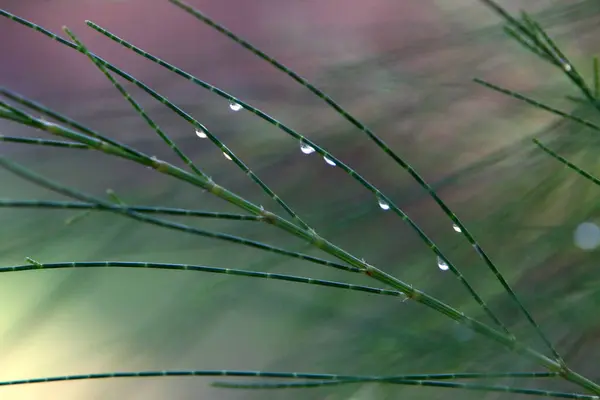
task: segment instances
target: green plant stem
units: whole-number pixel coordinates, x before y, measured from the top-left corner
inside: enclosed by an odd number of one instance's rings
[[[403,297],[403,293],[393,290],[383,289],[334,281],[318,279],[292,275],[237,269],[184,264],[145,262],[109,261],[74,262],[56,263],[42,263],[29,258],[26,260],[32,264],[4,267],[0,267],[0,273],[19,272],[37,270],[74,269],[103,268],[158,269],[176,271],[188,271],[230,275],[284,281],[336,288],[380,295],[384,295],[398,297]]]
[[[550,149],[546,146],[542,144],[539,140],[533,138],[533,142],[549,155],[565,165],[580,175],[597,185],[600,185],[600,179],[596,178],[591,174],[578,167],[566,159]]]
[[[508,386],[475,384],[469,383],[449,382],[429,380],[401,380],[399,379],[390,381],[384,380],[383,382],[377,379],[370,380],[345,380],[323,381],[291,382],[283,382],[273,383],[269,382],[261,383],[215,382],[212,386],[231,389],[280,389],[303,388],[314,388],[328,386],[334,386],[369,382],[388,383],[403,385],[433,387],[451,389],[456,389],[519,394],[558,398],[596,400],[599,396],[543,390],[523,388],[519,388]]]
[[[113,208],[126,208],[136,212],[152,214],[159,214],[181,216],[197,217],[232,220],[255,221],[260,221],[262,217],[253,215],[247,215],[231,213],[215,212],[200,210],[177,208],[131,205],[123,206],[115,205]],[[0,207],[11,208],[32,208],[89,210],[107,211],[94,203],[78,202],[51,201],[37,200],[24,200],[0,199]]]
[[[24,384],[79,380],[118,378],[167,377],[213,376],[244,377],[287,379],[333,380],[379,379],[392,381],[401,379],[411,380],[436,379],[440,380],[453,379],[481,379],[499,377],[528,378],[542,378],[556,376],[551,373],[545,372],[533,373],[523,372],[479,373],[437,374],[415,374],[388,376],[365,376],[292,372],[249,371],[243,370],[163,370],[161,371],[117,372],[90,374],[67,375],[51,377],[4,381],[0,381],[0,386],[20,385]]]
[[[478,78],[474,78],[473,81],[488,88],[525,102],[533,106],[544,110],[559,116],[573,121],[583,125],[596,131],[600,131],[600,126],[590,121],[578,117],[562,111],[530,98],[522,94],[501,87],[486,81]]]
[[[16,137],[10,136],[0,135],[0,142],[13,143],[25,144],[32,145],[37,145],[53,147],[57,147],[75,149],[90,149],[90,147],[84,144],[79,143],[62,141],[42,139],[36,138],[26,138]],[[0,110],[0,118],[3,118],[2,113]]]

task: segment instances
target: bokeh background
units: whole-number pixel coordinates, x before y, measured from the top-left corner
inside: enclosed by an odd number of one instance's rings
[[[597,134],[474,84],[476,76],[531,95],[589,119],[598,118],[591,109],[564,97],[579,95],[559,71],[543,63],[504,36],[500,19],[479,1],[309,0],[286,2],[270,0],[189,0],[191,4],[289,66],[321,88],[368,125],[430,182],[471,230],[572,367],[598,381],[600,283],[594,229],[584,235],[591,249],[583,250],[574,242],[579,225],[599,223],[598,189],[534,147],[530,140],[534,136],[591,172],[600,172]],[[0,281],[0,380],[96,372],[176,369],[248,369],[357,374],[385,374],[540,370],[533,364],[420,305],[377,296],[304,285],[196,273],[99,269],[4,274]],[[333,153],[393,198],[451,258],[491,307],[522,340],[541,350],[546,350],[497,281],[426,193],[359,131],[285,75],[164,0],[2,0],[1,7],[57,33],[66,24],[94,51],[172,100],[211,129],[308,222],[337,245],[483,321],[488,321],[454,276],[437,268],[435,257],[401,219],[380,209],[372,195],[340,170],[330,167],[317,155],[302,155],[296,141],[246,111],[231,112],[226,101],[124,49],[84,25],[87,19],[280,119]],[[0,209],[0,265],[20,265],[27,256],[42,262],[112,260],[186,263],[286,273],[367,284],[366,279],[252,249],[157,228],[98,211],[69,225],[64,223],[78,212],[23,209]],[[144,151],[177,163],[170,151],[84,56],[7,19],[0,19],[0,84]],[[367,385],[305,390],[256,392],[213,389],[204,377],[65,382],[0,388],[1,399],[389,399],[519,399],[525,396],[424,388]],[[200,191],[139,166],[91,152],[1,144],[0,152],[54,179],[100,196],[111,188],[127,203],[236,212],[236,208]],[[539,20],[587,78],[591,76],[591,57],[599,51],[597,39],[600,7],[594,0],[500,2],[512,13],[524,8]],[[217,182],[274,211],[280,210],[208,141],[199,139],[188,125],[131,85],[125,85],[163,128]],[[322,256],[304,243],[256,223],[184,219],[187,223]],[[4,172],[0,172],[0,197],[18,199],[62,199]],[[578,391],[565,382],[493,380],[498,384]],[[0,134],[43,138],[39,133],[2,120]]]

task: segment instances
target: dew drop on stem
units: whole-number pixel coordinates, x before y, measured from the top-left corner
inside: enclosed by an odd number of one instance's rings
[[[239,104],[234,102],[231,102],[229,105],[229,107],[231,110],[236,112],[241,110],[242,108],[243,107]]]
[[[326,156],[323,157],[326,163],[331,166],[336,166],[336,163],[332,160]]]
[[[437,263],[440,270],[445,271],[449,269],[449,267],[447,263],[440,257],[438,255],[437,259]]]
[[[198,137],[203,139],[208,137],[207,136],[206,134],[203,130],[199,129],[198,130],[197,128],[195,132]]]
[[[307,155],[315,152],[315,149],[311,146],[307,144],[303,143],[302,142],[300,148],[302,153]]]
[[[457,224],[453,224],[453,229],[454,231],[459,233],[463,231],[461,229]]]
[[[560,60],[560,62],[564,71],[569,72],[573,71],[572,70],[572,66],[570,64],[563,60]]]
[[[378,204],[379,206],[382,210],[386,211],[390,209],[390,205],[384,200],[382,198],[378,198]]]
[[[224,157],[229,160],[231,161],[232,159],[230,155],[224,152],[223,153]]]

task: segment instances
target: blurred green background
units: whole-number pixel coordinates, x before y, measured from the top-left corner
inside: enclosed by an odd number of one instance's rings
[[[598,189],[539,150],[529,140],[535,136],[588,171],[599,174],[597,134],[472,83],[474,77],[490,80],[591,120],[598,119],[593,110],[564,98],[578,94],[565,77],[504,37],[500,19],[478,1],[310,0],[291,2],[193,0],[189,2],[323,89],[383,138],[425,178],[471,230],[571,366],[591,379],[600,380],[597,363],[600,326],[597,252],[580,250],[574,243],[574,233],[581,222],[599,223]],[[386,374],[541,370],[533,364],[420,305],[377,296],[304,285],[186,272],[99,270],[37,271],[2,275],[0,282],[0,380],[95,372],[176,369],[250,369],[355,374]],[[297,142],[248,112],[232,113],[226,101],[121,48],[85,26],[85,18],[271,114],[329,150],[393,198],[443,250],[517,336],[541,351],[545,348],[490,272],[427,194],[372,143],[316,97],[267,64],[164,1],[3,0],[2,8],[56,32],[66,24],[94,51],[156,89],[207,126],[321,234],[339,246],[473,316],[489,322],[452,273],[439,271],[435,257],[400,218],[381,210],[372,195],[338,169],[328,166],[318,155],[302,155]],[[185,263],[276,272],[369,284],[365,278],[243,247],[132,222],[100,211],[67,226],[64,222],[78,212],[0,208],[0,265],[22,265],[26,256],[42,262],[113,260]],[[143,151],[177,163],[173,155],[84,56],[6,19],[0,20],[1,84]],[[525,396],[413,387],[371,385],[253,392],[210,388],[210,378],[166,378],[67,382],[0,388],[1,399],[394,399],[519,399]],[[1,144],[1,153],[61,182],[101,196],[110,187],[128,204],[156,205],[236,212],[230,204],[134,164],[91,152]],[[591,75],[591,56],[596,54],[600,5],[593,0],[562,1],[501,1],[513,13],[524,7],[539,20],[587,78]],[[280,210],[208,141],[199,140],[187,124],[129,84],[125,86],[188,155],[217,182],[274,212]],[[226,232],[321,256],[318,251],[269,227],[253,223],[181,219],[195,226]],[[0,197],[18,199],[62,199],[2,171]],[[579,391],[567,382],[493,380],[497,384]],[[0,120],[0,134],[43,138],[43,134]]]

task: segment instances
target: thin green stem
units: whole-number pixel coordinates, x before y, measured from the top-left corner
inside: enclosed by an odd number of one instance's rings
[[[41,263],[29,258],[28,260],[32,264],[4,267],[0,267],[0,273],[17,272],[36,270],[75,269],[100,268],[120,268],[143,269],[156,269],[176,271],[187,271],[202,272],[264,279],[277,280],[321,286],[355,291],[380,295],[399,297],[405,296],[399,291],[378,288],[362,285],[358,285],[341,282],[311,278],[299,276],[228,268],[224,268],[186,264],[143,262],[111,261],[74,262],[56,263]]]
[[[550,149],[544,145],[537,139],[533,139],[533,142],[538,146],[545,152],[577,173],[597,185],[600,185],[600,179],[596,178],[591,174],[578,167],[566,159]]]
[[[533,53],[541,58],[546,61],[554,64],[554,60],[549,56],[545,53],[537,48],[529,41],[524,38],[510,25],[507,25],[503,27],[505,33],[516,41],[520,44],[527,50]]]
[[[69,375],[39,378],[4,381],[0,381],[0,386],[10,386],[37,383],[41,383],[82,380],[122,378],[175,377],[213,377],[217,376],[226,377],[250,377],[263,378],[329,380],[367,379],[371,378],[392,380],[397,379],[418,379],[474,379],[490,377],[520,377],[524,378],[539,377],[551,377],[550,373],[493,373],[488,375],[476,373],[452,374],[421,374],[390,376],[386,377],[327,374],[320,374],[296,372],[278,372],[234,370],[164,370],[160,371],[117,372]]]
[[[26,138],[16,137],[10,136],[0,135],[0,141],[10,143],[17,143],[33,145],[39,145],[52,147],[56,147],[76,149],[90,149],[90,147],[84,144],[73,142],[60,141],[35,138]],[[0,115],[1,118],[1,112]]]
[[[20,116],[7,109],[3,108],[5,107],[0,106],[0,118],[22,124],[26,124],[27,121],[22,119]]]
[[[535,100],[517,92],[512,91],[478,78],[473,78],[474,82],[491,89],[527,103],[531,105],[580,124],[597,131],[600,131],[600,126],[594,123],[559,110]]]
[[[439,388],[471,390],[489,392],[497,392],[519,394],[556,398],[598,400],[598,396],[536,389],[520,388],[501,385],[487,385],[467,383],[437,381],[431,380],[401,380],[399,379],[390,381],[386,380],[373,379],[371,380],[344,380],[322,381],[290,382],[270,383],[272,382],[259,383],[215,382],[212,386],[231,389],[280,389],[303,388],[313,388],[370,382],[416,386],[435,387]]]
[[[176,208],[148,206],[138,206],[134,205],[120,206],[115,205],[113,208],[126,208],[136,212],[151,214],[159,214],[181,216],[199,217],[217,219],[252,221],[260,221],[263,217],[252,215],[247,215],[231,213],[213,212],[199,210]],[[65,209],[90,210],[107,211],[96,204],[92,203],[78,202],[47,201],[41,200],[22,200],[0,199],[0,207],[11,208],[26,208]]]

